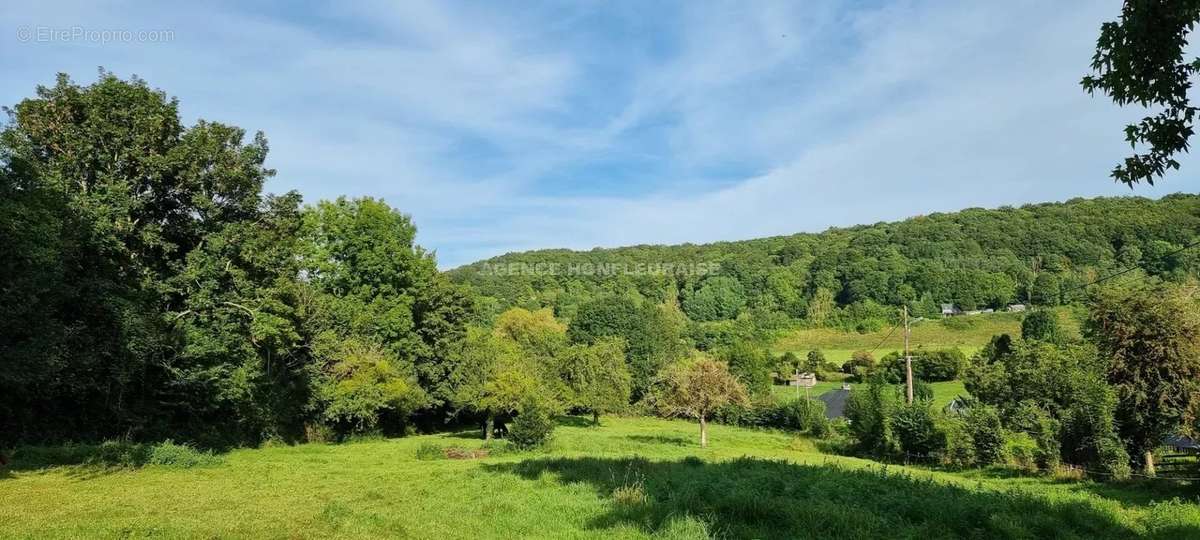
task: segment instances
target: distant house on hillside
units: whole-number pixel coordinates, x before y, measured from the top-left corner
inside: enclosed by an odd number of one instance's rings
[[[1026,310],[1026,306],[1023,304],[1012,304],[1007,306],[1007,311],[1012,312],[1022,312]]]
[[[947,304],[941,304],[941,312],[943,316],[951,316],[961,314],[961,310],[951,303]]]
[[[1163,444],[1175,452],[1190,453],[1200,453],[1200,443],[1191,437],[1180,435],[1172,435],[1167,437],[1163,440]]]

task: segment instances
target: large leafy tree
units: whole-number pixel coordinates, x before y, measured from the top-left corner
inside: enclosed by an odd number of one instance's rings
[[[536,366],[522,354],[519,346],[511,340],[481,328],[472,328],[456,353],[450,378],[453,390],[452,401],[457,410],[475,413],[484,416],[483,435],[486,440],[492,439],[496,418],[517,413],[528,404],[550,402]]]
[[[594,425],[599,425],[601,414],[622,410],[628,405],[631,393],[632,382],[624,354],[624,342],[618,338],[601,338],[592,345],[573,345],[566,352],[566,357],[563,362],[563,377],[571,392],[571,400],[574,405],[591,413]]]
[[[38,87],[36,96],[8,109],[8,122],[0,136],[0,165],[6,208],[0,226],[16,240],[1,290],[6,300],[0,353],[15,366],[0,381],[0,408],[7,409],[4,433],[23,438],[100,436],[146,432],[196,420],[200,401],[212,398],[211,392],[181,382],[180,372],[207,368],[187,351],[192,335],[175,324],[181,313],[202,315],[186,307],[188,291],[180,290],[178,277],[205,256],[197,253],[210,235],[233,234],[231,228],[251,229],[264,211],[260,188],[272,172],[263,166],[268,146],[261,133],[248,142],[242,129],[203,120],[188,128],[180,121],[177,103],[139,79],[123,80],[103,71],[96,83],[82,87],[61,74],[52,87]],[[242,283],[249,289],[264,285],[257,274]],[[221,302],[206,313],[239,309]],[[220,326],[234,333],[246,330],[238,324]],[[222,372],[211,374],[214,380],[237,374]],[[231,271],[239,260],[225,262]]]
[[[659,369],[683,356],[685,349],[682,338],[685,323],[681,313],[671,306],[638,301],[623,295],[610,295],[597,298],[580,306],[575,317],[568,326],[568,336],[573,343],[592,344],[603,337],[621,337],[626,343],[625,353],[633,379],[635,398],[645,394]]]
[[[1125,128],[1126,140],[1134,147],[1140,144],[1149,146],[1148,151],[1128,157],[1112,171],[1113,179],[1131,185],[1143,181],[1152,184],[1170,168],[1179,169],[1175,155],[1188,150],[1197,108],[1191,105],[1188,95],[1193,77],[1200,69],[1200,59],[1184,58],[1189,34],[1200,19],[1200,2],[1193,0],[1125,0],[1119,20],[1102,25],[1091,67],[1095,74],[1083,77],[1082,86],[1088,93],[1103,92],[1119,105],[1135,104],[1140,106],[1162,108],[1159,112]]]
[[[450,367],[444,365],[455,340],[461,338],[469,309],[465,297],[439,278],[433,256],[414,243],[416,230],[409,217],[394,210],[383,202],[372,198],[323,201],[305,210],[300,262],[302,279],[313,292],[309,316],[305,320],[305,331],[312,342],[361,341],[379,349],[386,358],[389,369],[375,371],[377,384],[387,387],[421,386],[421,398],[435,398],[433,405],[442,405],[451,398]],[[365,357],[333,347],[324,358],[317,358],[319,384],[327,387],[341,385],[344,361]],[[394,408],[380,400],[379,413]],[[368,426],[360,421],[355,426]]]
[[[1143,455],[1146,472],[1154,473],[1153,452],[1165,436],[1184,427],[1190,413],[1200,401],[1200,299],[1196,285],[1139,284],[1130,286],[1105,288],[1095,295],[1087,325],[1088,334],[1104,359],[1108,361],[1108,382],[1115,388],[1118,399],[1117,417],[1121,434],[1132,455]]]

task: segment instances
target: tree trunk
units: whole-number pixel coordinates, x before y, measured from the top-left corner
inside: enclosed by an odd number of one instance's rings
[[[1151,477],[1155,477],[1156,473],[1154,461],[1153,451],[1147,450],[1144,455],[1144,471],[1147,476]]]
[[[700,444],[702,448],[706,448],[708,443],[707,430],[707,422],[704,416],[699,416],[700,428]]]
[[[484,437],[485,441],[489,442],[493,439],[494,427],[494,417],[490,412],[486,419],[484,429]]]
[[[593,425],[598,427],[600,423],[599,418],[599,412],[597,411],[593,411]]]

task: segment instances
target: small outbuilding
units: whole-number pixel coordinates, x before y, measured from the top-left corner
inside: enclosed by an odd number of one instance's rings
[[[1023,304],[1012,304],[1007,306],[1007,312],[1022,312],[1026,311],[1026,306]]]
[[[961,309],[960,311],[958,307],[951,303],[946,304],[941,304],[941,312],[943,316],[951,316],[961,314]]]

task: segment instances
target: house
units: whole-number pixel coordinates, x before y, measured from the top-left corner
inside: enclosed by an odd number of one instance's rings
[[[1175,452],[1196,454],[1194,453],[1200,453],[1200,443],[1191,437],[1180,435],[1172,435],[1167,437],[1163,440],[1163,444]]]
[[[960,314],[961,312],[954,304],[950,303],[951,304],[941,304],[941,311],[943,316],[951,316]]]
[[[799,373],[790,377],[788,384],[790,386],[799,386],[809,388],[815,386],[817,381],[815,373]]]
[[[1022,312],[1026,311],[1026,306],[1023,304],[1012,304],[1007,306],[1007,312]]]

